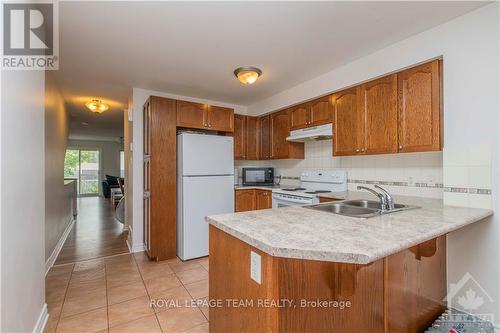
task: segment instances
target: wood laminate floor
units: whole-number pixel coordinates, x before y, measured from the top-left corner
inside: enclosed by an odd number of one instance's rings
[[[73,228],[67,238],[60,253],[56,260],[55,265],[70,263],[97,258],[105,257],[129,252],[126,242],[127,236],[127,232],[123,232],[123,225],[114,219],[115,211],[109,200],[101,197],[83,197],[79,199],[79,207],[77,219]]]

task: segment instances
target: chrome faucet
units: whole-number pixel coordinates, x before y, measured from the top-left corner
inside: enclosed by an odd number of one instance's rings
[[[375,195],[379,198],[382,212],[383,211],[390,211],[394,209],[394,202],[392,196],[384,189],[377,185],[374,186],[382,191],[382,193],[376,191],[368,187],[364,186],[357,186],[358,191],[359,190],[365,190]]]
[[[382,191],[382,194],[385,195],[386,199],[387,210],[394,210],[394,200],[390,193],[379,185],[374,185],[374,187]]]

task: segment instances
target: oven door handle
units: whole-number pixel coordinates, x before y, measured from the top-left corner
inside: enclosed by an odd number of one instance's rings
[[[282,196],[278,194],[274,194],[272,198],[280,201],[287,202],[299,203],[308,204],[310,203],[308,198],[304,198],[307,200],[296,199],[285,197]]]

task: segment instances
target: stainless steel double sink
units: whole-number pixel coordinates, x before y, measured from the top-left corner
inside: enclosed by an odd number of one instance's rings
[[[401,204],[394,204],[394,209],[390,210],[383,210],[381,207],[381,203],[377,201],[365,200],[347,200],[349,201],[333,202],[312,205],[306,206],[302,206],[305,208],[327,212],[351,217],[366,218],[407,210],[420,208],[421,207]]]

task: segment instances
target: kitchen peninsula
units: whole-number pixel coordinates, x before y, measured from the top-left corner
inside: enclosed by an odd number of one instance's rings
[[[447,287],[446,274],[446,234],[492,215],[491,210],[444,206],[440,200],[408,197],[396,197],[396,202],[422,207],[417,209],[383,215],[367,219],[354,218],[300,207],[291,207],[212,216],[206,218],[210,226],[210,299],[235,300],[246,301],[247,307],[234,306],[222,301],[222,306],[210,308],[210,332],[419,332],[425,330],[443,310]],[[348,199],[366,198],[366,194],[350,193]],[[262,306],[263,300],[271,301],[281,306]]]

